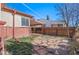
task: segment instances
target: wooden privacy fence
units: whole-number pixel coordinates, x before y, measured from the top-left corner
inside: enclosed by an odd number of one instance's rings
[[[41,28],[33,28],[35,29],[31,31],[34,33],[38,33],[43,34],[53,35],[58,36],[56,35],[64,36],[68,36],[68,31],[66,27],[50,27],[44,28],[45,27]],[[73,36],[75,32],[75,28],[71,27],[70,26],[69,31],[70,36]]]

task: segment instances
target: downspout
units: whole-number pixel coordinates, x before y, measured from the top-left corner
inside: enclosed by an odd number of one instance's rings
[[[32,32],[31,29],[31,24],[30,26],[31,20],[33,18],[30,18],[29,22],[29,26],[30,30],[29,29],[30,32],[30,36]]]
[[[16,12],[17,11],[13,10],[13,15],[12,13],[13,17],[13,37],[11,38],[15,39],[15,16]]]

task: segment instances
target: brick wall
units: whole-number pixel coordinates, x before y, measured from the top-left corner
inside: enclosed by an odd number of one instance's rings
[[[15,27],[14,34],[15,38],[24,37],[29,36],[31,34],[30,27]],[[4,38],[12,38],[13,34],[13,28],[11,27],[2,27],[4,28],[0,28],[0,36]],[[2,30],[2,31],[1,32],[1,30]]]

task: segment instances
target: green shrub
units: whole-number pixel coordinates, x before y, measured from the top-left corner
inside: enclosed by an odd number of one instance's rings
[[[31,42],[31,38],[27,37],[22,37],[24,38],[20,38],[20,42],[18,43],[14,40],[13,39],[7,40],[5,45],[8,52],[14,55],[31,55],[32,53],[32,47],[33,49]]]

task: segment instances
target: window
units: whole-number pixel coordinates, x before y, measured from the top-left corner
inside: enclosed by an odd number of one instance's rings
[[[27,19],[23,17],[21,19],[21,25],[24,26],[29,26],[29,23],[28,19]]]
[[[58,27],[57,24],[51,24],[51,27]]]
[[[58,27],[63,27],[63,24],[58,24]]]

